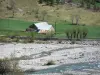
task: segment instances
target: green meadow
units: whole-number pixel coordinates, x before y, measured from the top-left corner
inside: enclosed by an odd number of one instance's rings
[[[17,20],[5,19],[0,19],[0,30],[6,30],[19,31],[25,31],[25,30],[28,26],[32,24],[32,22],[29,22]]]
[[[35,22],[30,22],[17,20],[5,19],[0,19],[0,35],[16,35],[23,36],[27,36],[31,33],[27,32],[25,32],[26,28],[29,28],[27,27]],[[83,28],[84,27],[88,29],[88,34],[87,38],[100,38],[100,26],[98,25],[84,25],[86,26],[82,25],[73,25],[70,23],[66,21],[67,22],[63,21],[60,21],[56,23],[56,26],[55,23],[52,23],[52,24],[56,31],[56,33],[55,37],[62,38],[66,38],[65,31],[69,29],[75,28],[76,27]]]
[[[57,32],[56,36],[59,37],[63,37],[61,38],[66,37],[65,32],[66,30],[70,29],[74,29],[76,27],[83,28],[87,28],[88,32],[88,34],[87,38],[100,38],[100,26],[98,25],[84,25],[86,26],[82,25],[72,25],[71,23],[67,22],[58,22],[56,25],[56,32]],[[54,26],[55,28],[55,25]]]

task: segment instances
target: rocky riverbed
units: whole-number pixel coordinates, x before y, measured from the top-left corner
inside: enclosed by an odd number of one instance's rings
[[[57,43],[59,42],[57,41],[53,42],[51,42],[42,44],[41,42],[41,44],[37,43],[25,43],[27,44],[23,43],[0,43],[0,56],[1,60],[3,58],[12,58],[12,55],[19,60],[19,63],[18,64],[20,68],[24,71],[29,70],[40,70],[44,69],[57,67],[61,65],[70,64],[80,63],[89,62],[99,62],[100,60],[100,46],[98,41],[88,42],[83,42],[81,43],[79,42],[75,44],[70,44],[69,42],[65,43],[63,43],[65,41],[62,41],[62,43]],[[52,61],[56,64],[52,65],[44,65],[49,61]],[[86,72],[80,72],[82,73],[78,75],[86,75],[86,73],[89,74]],[[96,74],[97,73],[93,73],[89,75],[99,75],[100,73]],[[76,74],[76,72],[71,72],[77,75],[78,71],[80,73],[78,70]],[[93,69],[92,72],[93,72],[98,70]],[[91,71],[89,68],[88,72]],[[59,75],[55,73],[54,73],[52,74]]]

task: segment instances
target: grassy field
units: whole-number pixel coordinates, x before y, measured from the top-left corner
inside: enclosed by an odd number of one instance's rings
[[[59,33],[55,36],[60,37],[66,37],[65,32],[67,29],[75,28],[76,27],[83,28],[84,27],[88,29],[88,36],[86,37],[91,38],[100,38],[100,26],[96,25],[95,26],[93,25],[89,26],[89,25],[82,26],[82,25],[77,26],[75,25],[71,25],[71,23],[65,22],[58,22],[56,26],[56,32]],[[54,24],[54,26],[55,26],[55,25]]]
[[[24,36],[28,35],[26,36],[31,35],[27,32],[25,32],[25,29],[29,27],[28,26],[32,24],[34,22],[29,22],[17,20],[5,19],[0,19],[0,35],[17,35]],[[66,21],[60,21],[56,23],[56,33],[55,37],[64,38],[66,37],[65,32],[68,28],[69,29],[77,27],[81,28],[84,27],[88,29],[88,36],[86,37],[91,38],[100,38],[100,26],[96,25],[95,26],[93,25],[84,25],[86,26],[78,25],[79,26],[75,25],[70,25],[72,24]],[[52,23],[52,24],[55,29],[55,23]]]
[[[17,31],[15,30],[20,31],[25,31],[26,28],[29,28],[27,27],[33,23],[34,22],[29,22],[17,20],[4,19],[0,19],[0,29],[3,30],[13,30]]]

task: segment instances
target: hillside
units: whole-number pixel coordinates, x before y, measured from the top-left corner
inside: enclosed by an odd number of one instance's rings
[[[38,2],[37,2],[38,0],[15,0],[13,5],[10,1],[11,0],[0,0],[0,18],[12,18],[13,11],[10,9],[8,9],[12,6],[11,5],[15,7],[14,10],[14,17],[13,19],[25,20],[30,21],[47,21],[51,23],[54,23],[56,21],[65,21],[65,20],[69,22],[71,22],[71,16],[75,15],[73,16],[78,15],[80,17],[79,22],[80,24],[93,25],[100,25],[100,12],[93,12],[92,10],[88,10],[84,8],[78,8],[77,9],[76,4],[71,4],[73,5],[67,4],[61,5],[47,6],[43,4],[38,4]]]

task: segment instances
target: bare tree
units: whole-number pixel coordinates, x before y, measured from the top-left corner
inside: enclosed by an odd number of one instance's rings
[[[3,0],[0,0],[0,16],[1,16],[3,9],[2,10],[3,5],[3,3],[2,5]]]
[[[76,25],[79,25],[80,16],[78,15],[75,16],[76,20]]]
[[[10,0],[9,4],[10,2],[10,7],[12,11],[12,17],[14,17],[15,16],[16,4],[15,0]]]
[[[72,26],[74,23],[74,15],[71,15]]]
[[[80,15],[71,15],[72,26],[73,25],[79,25]]]
[[[45,18],[46,14],[47,16],[47,11],[44,10],[42,13],[42,17],[43,15],[42,19],[44,22]]]
[[[35,18],[39,18],[39,8],[36,8],[35,10],[34,8]]]

